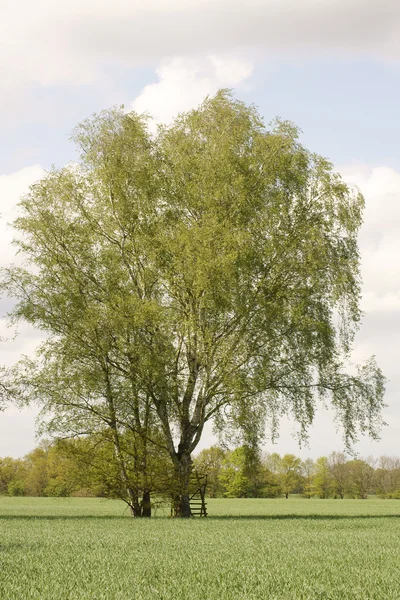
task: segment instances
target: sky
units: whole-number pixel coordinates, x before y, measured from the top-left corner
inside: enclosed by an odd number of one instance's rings
[[[363,438],[353,449],[362,456],[400,455],[400,370],[398,366],[400,338],[400,123],[400,3],[396,0],[309,0],[176,0],[71,0],[67,2],[14,0],[3,11],[0,28],[0,267],[15,261],[10,224],[16,216],[18,199],[53,165],[60,167],[78,158],[69,137],[74,126],[92,114],[114,105],[152,114],[155,122],[170,122],[178,112],[191,109],[221,88],[232,88],[238,98],[256,105],[267,123],[277,116],[294,121],[303,131],[302,142],[310,149],[329,158],[348,183],[359,187],[367,202],[359,241],[362,260],[364,318],[354,346],[354,361],[361,362],[374,353],[388,380],[384,426],[379,443]],[[282,420],[280,437],[276,444],[266,443],[265,450],[316,457],[344,448],[341,433],[336,431],[331,411],[321,409],[310,432],[309,447],[299,448],[293,436],[295,424]],[[22,456],[35,446],[35,407],[21,411],[11,407],[0,415],[0,456]],[[24,323],[16,329],[7,327],[8,300],[0,300],[0,365],[12,365],[23,354],[31,355],[42,337]],[[200,447],[206,447],[215,441],[209,427]]]

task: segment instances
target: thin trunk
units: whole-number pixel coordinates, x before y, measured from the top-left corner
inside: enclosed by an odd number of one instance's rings
[[[141,452],[142,451],[141,471],[143,484],[142,507],[142,517],[151,517],[151,496],[148,471],[148,442],[147,435],[149,430],[150,412],[150,405],[148,401],[146,402],[143,426],[141,426],[139,413],[136,417],[137,424],[140,426],[140,432],[142,444]]]
[[[140,505],[138,491],[131,486],[126,468],[125,462],[122,451],[121,446],[119,433],[116,420],[114,403],[108,379],[107,380],[107,384],[108,393],[107,398],[110,417],[109,425],[112,432],[114,452],[119,465],[120,473],[121,478],[125,486],[129,501],[129,505],[132,517],[135,518],[140,518],[142,515],[142,510]]]

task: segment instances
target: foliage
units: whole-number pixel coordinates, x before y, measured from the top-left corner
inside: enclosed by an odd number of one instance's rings
[[[329,468],[332,479],[332,486],[335,497],[338,496],[343,499],[345,494],[348,487],[349,477],[349,470],[347,464],[347,460],[345,454],[337,452],[333,452],[328,458]]]
[[[7,494],[13,496],[68,496],[80,486],[82,477],[88,485],[88,477],[82,473],[78,476],[79,467],[65,456],[60,444],[52,444],[44,442],[39,446],[29,453],[22,459],[13,459],[9,457],[0,460],[0,494]]]
[[[246,447],[241,447],[229,452],[228,452],[223,462],[220,478],[224,491],[224,495],[228,497],[238,497],[236,498],[248,497],[251,493],[251,484],[247,467]]]
[[[374,473],[373,468],[365,461],[356,459],[349,462],[347,466],[349,471],[349,492],[352,497],[363,499],[367,498],[368,493],[370,493],[372,488]]]
[[[327,457],[319,457],[315,462],[315,472],[313,480],[314,493],[318,495],[320,499],[325,499],[330,497],[332,492],[333,483],[333,479],[331,471],[329,467],[329,463]]]
[[[24,485],[21,485],[21,480],[24,480],[26,470],[22,460],[9,457],[0,458],[0,493],[1,495],[9,493],[12,495],[23,495],[23,491]],[[11,490],[14,493],[10,493]]]
[[[226,453],[222,465],[219,477],[222,487],[224,497],[237,497],[235,498],[250,497],[256,498],[263,497],[275,497],[281,494],[281,488],[277,478],[266,466],[257,450],[248,446],[244,445]]]
[[[0,494],[20,496],[51,496],[55,497],[76,496],[93,496],[126,500],[125,480],[119,470],[119,463],[115,458],[112,442],[106,442],[103,436],[89,436],[79,439],[67,439],[53,443],[45,441],[22,459],[13,459],[9,457],[0,460]],[[146,474],[149,489],[157,492],[158,504],[171,486],[171,465],[167,453],[162,456],[156,452],[147,454],[148,466]],[[132,485],[143,486],[143,482],[135,480],[136,472],[133,464],[132,473],[128,470],[127,473]],[[126,460],[126,465],[129,470],[130,463]]]
[[[213,446],[207,449],[203,449],[194,459],[194,467],[198,473],[207,475],[207,491],[210,497],[214,498],[222,495],[222,491],[223,487],[220,478],[223,462],[226,457],[226,451],[217,446]]]
[[[307,498],[311,498],[314,494],[313,483],[313,479],[315,471],[315,464],[313,459],[308,458],[301,462],[302,486],[302,495]]]
[[[382,497],[391,497],[398,490],[400,490],[400,459],[397,457],[383,456],[378,459],[377,469],[376,467],[374,477],[377,494]]]
[[[278,467],[279,476],[283,492],[287,500],[289,493],[294,491],[298,486],[300,481],[301,471],[301,460],[292,454],[285,454],[281,459],[280,463]]]

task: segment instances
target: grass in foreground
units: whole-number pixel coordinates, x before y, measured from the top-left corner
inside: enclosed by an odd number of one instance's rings
[[[400,599],[400,501],[358,500],[208,500],[210,515],[207,519],[173,520],[166,518],[132,521],[122,502],[93,499],[0,498],[0,599],[5,600],[164,600],[297,599],[383,599]]]

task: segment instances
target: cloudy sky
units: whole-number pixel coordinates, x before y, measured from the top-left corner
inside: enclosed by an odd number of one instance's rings
[[[232,87],[239,98],[256,104],[267,122],[278,115],[296,122],[303,129],[303,144],[331,159],[347,181],[360,187],[366,198],[365,222],[360,235],[364,289],[362,307],[366,313],[353,353],[358,362],[374,353],[388,378],[386,420],[380,443],[362,439],[355,449],[362,455],[400,454],[400,370],[398,366],[400,339],[400,117],[400,4],[394,0],[275,0],[193,0],[71,0],[67,2],[15,0],[7,3],[0,25],[0,265],[13,261],[12,233],[6,224],[14,219],[19,196],[53,164],[59,167],[77,157],[68,137],[75,124],[92,113],[116,104],[151,113],[157,121],[169,121],[177,112],[191,108],[222,87]],[[32,449],[35,443],[35,409],[20,412],[11,408],[0,414],[0,455],[20,456]],[[312,430],[309,448],[299,450],[292,436],[293,424],[282,422],[281,437],[273,450],[316,456],[344,447],[329,412],[321,412]],[[16,338],[4,319],[7,303],[1,301],[0,364],[12,364],[22,353],[31,354],[39,340],[36,332],[21,324]]]

